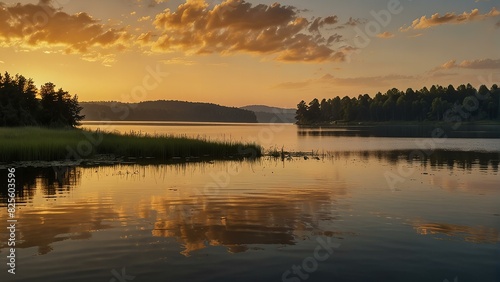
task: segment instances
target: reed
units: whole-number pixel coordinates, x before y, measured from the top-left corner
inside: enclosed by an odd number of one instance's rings
[[[24,127],[20,128],[0,128],[0,162],[27,161],[50,161],[67,159],[70,151],[85,153],[77,155],[83,158],[90,158],[98,154],[108,154],[116,156],[137,157],[151,157],[164,160],[176,157],[204,157],[217,159],[230,157],[253,156],[261,156],[262,148],[258,145],[251,143],[242,143],[230,141],[211,141],[204,139],[194,139],[183,136],[151,135],[134,132],[123,134],[112,132],[100,132],[77,129],[53,129],[34,127]]]

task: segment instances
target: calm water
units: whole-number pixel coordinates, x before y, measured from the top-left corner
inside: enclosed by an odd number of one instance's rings
[[[140,165],[134,164],[94,167],[48,168],[19,168],[17,172],[18,200],[22,203],[18,210],[17,274],[14,278],[6,273],[7,232],[0,233],[1,281],[313,281],[456,281],[500,281],[500,190],[499,185],[500,139],[442,139],[433,141],[436,150],[425,151],[420,159],[408,159],[421,144],[430,144],[427,138],[385,138],[354,136],[347,134],[317,134],[315,129],[299,130],[291,125],[169,125],[115,125],[112,129],[124,132],[133,130],[151,133],[185,134],[213,139],[226,138],[241,141],[253,140],[269,147],[277,146],[292,150],[332,151],[327,156],[316,159],[293,158],[285,161],[266,157],[255,161],[222,161],[168,165]],[[2,188],[2,209],[5,210],[6,194]],[[0,220],[6,224],[7,214],[2,210]],[[7,179],[7,171],[0,171],[2,179]]]
[[[218,123],[216,127],[213,123],[148,122],[114,122],[110,124],[101,124],[97,122],[86,122],[82,127],[93,130],[99,129],[109,131],[117,131],[123,133],[136,132],[152,134],[160,134],[183,135],[190,137],[201,138],[212,140],[227,140],[247,142],[255,142],[262,145],[266,149],[283,147],[288,150],[297,151],[325,150],[330,151],[349,151],[372,150],[435,149],[477,151],[500,151],[500,128],[496,126],[485,126],[477,128],[469,128],[463,126],[455,130],[449,129],[443,129],[446,136],[463,135],[464,131],[470,130],[468,135],[483,137],[499,136],[496,138],[440,138],[430,145],[428,139],[432,139],[432,127],[420,128],[409,128],[405,126],[395,127],[396,129],[383,129],[375,131],[371,131],[364,127],[358,127],[349,129],[343,128],[299,128],[292,124],[238,124]],[[409,135],[419,136],[419,138],[397,137]]]

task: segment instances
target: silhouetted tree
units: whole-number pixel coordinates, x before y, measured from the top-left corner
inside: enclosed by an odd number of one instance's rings
[[[313,122],[317,122],[321,121],[321,115],[320,104],[318,100],[319,99],[313,99],[309,104],[307,114],[306,116],[308,121]]]
[[[308,107],[306,103],[302,100],[297,106],[296,117],[295,115],[296,120],[300,123],[308,123],[309,121],[307,118]]]
[[[48,126],[66,126],[73,127],[78,125],[83,118],[80,114],[81,108],[78,103],[78,99],[76,95],[73,97],[67,92],[61,89],[55,92],[55,85],[51,83],[47,83],[42,86],[39,92],[31,79],[27,79],[21,75],[12,76],[7,72],[2,76],[0,73],[0,126],[31,126],[35,125]],[[38,93],[41,98],[37,98]]]

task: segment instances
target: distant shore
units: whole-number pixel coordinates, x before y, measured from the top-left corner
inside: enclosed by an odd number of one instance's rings
[[[500,121],[462,122],[453,123],[447,122],[433,122],[429,121],[421,122],[401,122],[344,122],[335,124],[329,123],[298,124],[297,126],[302,135],[344,136],[370,137],[415,138],[500,138]]]
[[[422,121],[418,122],[412,121],[395,121],[373,122],[364,122],[350,121],[348,122],[344,121],[328,122],[327,124],[323,122],[319,123],[294,123],[298,126],[303,127],[333,127],[331,128],[340,127],[357,127],[362,126],[366,127],[385,126],[452,126],[456,123],[449,122],[439,121],[441,122],[433,121]],[[466,122],[460,122],[460,126],[465,125],[465,126],[484,125],[493,125],[500,126],[500,121],[484,120],[486,121]]]

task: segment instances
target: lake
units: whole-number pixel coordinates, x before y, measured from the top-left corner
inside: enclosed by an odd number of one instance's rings
[[[210,123],[116,122],[111,125],[85,123],[85,128],[156,134],[171,134],[215,140],[253,141],[268,149],[274,148],[311,153],[310,157],[294,156],[285,159],[268,157],[247,161],[227,160],[173,164],[129,164],[51,168],[16,168],[17,215],[16,276],[7,274],[8,232],[0,232],[1,281],[135,281],[439,281],[500,281],[500,190],[499,185],[500,139],[480,134],[470,138],[432,138],[421,133],[409,138],[369,133],[364,129],[334,128],[300,128],[290,124],[216,124]],[[6,210],[7,171],[2,169],[2,209]],[[0,221],[7,224],[7,212],[0,212]],[[454,136],[445,129],[440,136]]]

